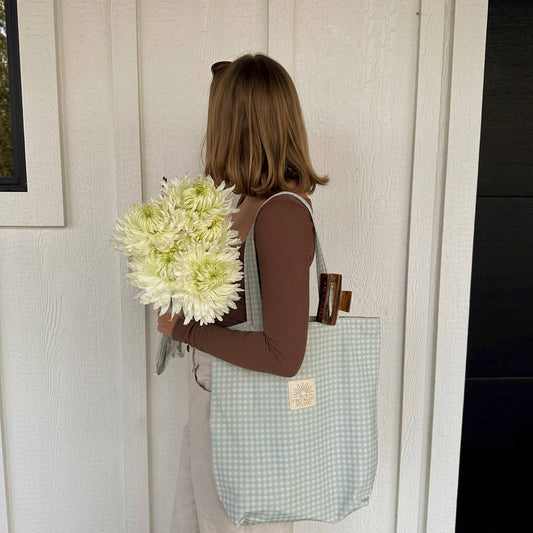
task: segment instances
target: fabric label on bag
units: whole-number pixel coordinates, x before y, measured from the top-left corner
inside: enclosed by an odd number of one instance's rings
[[[306,379],[288,381],[289,391],[289,403],[290,409],[299,409],[309,407],[316,405],[316,393],[315,378],[310,378]]]

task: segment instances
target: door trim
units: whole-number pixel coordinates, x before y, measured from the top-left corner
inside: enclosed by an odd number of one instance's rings
[[[420,6],[419,59],[409,238],[400,452],[396,532],[453,533],[455,528],[470,297],[470,286],[476,199],[488,0],[465,2],[450,0],[431,1],[422,0]]]

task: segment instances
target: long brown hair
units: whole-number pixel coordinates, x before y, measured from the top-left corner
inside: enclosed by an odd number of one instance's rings
[[[207,128],[202,144],[206,146],[205,165],[205,175],[210,175],[217,186],[224,180],[227,186],[235,185],[234,193],[252,196],[266,197],[283,190],[290,190],[297,193],[313,193],[317,184],[324,185],[330,181],[328,176],[318,176],[312,167],[309,156],[307,136],[299,100],[293,81],[284,67],[273,59],[263,54],[246,54],[236,59],[214,74],[210,87]]]

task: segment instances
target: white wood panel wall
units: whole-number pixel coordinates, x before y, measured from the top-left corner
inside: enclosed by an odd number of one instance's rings
[[[65,227],[1,228],[0,281],[0,332],[4,477],[9,533],[126,531],[124,456],[122,362],[122,329],[119,257],[107,242],[117,211],[117,163],[115,143],[110,5],[107,1],[83,2],[63,1],[56,4],[60,125],[64,178]]]
[[[88,3],[65,0],[56,3],[59,102],[64,176],[65,228],[0,228],[0,369],[4,489],[0,528],[11,533],[46,532],[167,533],[170,521],[183,427],[187,419],[187,360],[173,358],[161,377],[154,374],[158,337],[156,312],[133,301],[134,289],[124,282],[125,263],[107,242],[116,219],[132,202],[157,196],[161,177],[203,172],[199,147],[205,130],[211,62],[256,52],[266,53],[282,63],[292,76],[300,96],[315,170],[330,175],[331,184],[317,190],[313,198],[318,230],[329,270],[343,273],[345,288],[353,291],[351,315],[381,316],[383,337],[379,395],[379,466],[370,504],[335,526],[308,522],[296,523],[295,531],[453,533],[468,302],[487,1],[438,0],[344,1],[337,0],[171,1],[98,0]],[[311,309],[316,308],[317,295],[311,292]],[[313,266],[310,289],[317,285]],[[434,342],[441,319],[445,325]]]

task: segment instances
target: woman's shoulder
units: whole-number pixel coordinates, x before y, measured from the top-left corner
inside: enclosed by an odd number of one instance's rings
[[[273,198],[263,205],[257,215],[254,230],[254,238],[257,248],[272,257],[274,261],[279,261],[281,255],[285,258],[293,258],[300,257],[308,266],[313,260],[315,249],[315,237],[313,220],[310,211],[301,200],[291,195],[279,195],[279,197]]]
[[[258,217],[263,212],[269,211],[270,212],[285,212],[293,209],[299,207],[301,208],[302,212],[307,212],[308,210],[302,201],[294,196],[293,194],[281,194],[263,203],[258,213]],[[302,199],[312,208],[312,200],[306,195],[297,193],[293,193],[298,195]]]
[[[276,230],[280,230],[285,231],[290,230],[294,231],[300,228],[304,231],[313,225],[312,217],[309,208],[304,205],[304,201],[308,204],[312,212],[312,205],[309,198],[304,199],[301,195],[302,200],[292,195],[283,194],[269,200],[262,204],[256,215],[256,223],[255,228],[261,230],[261,228],[268,228],[273,231],[266,230],[268,234]]]

